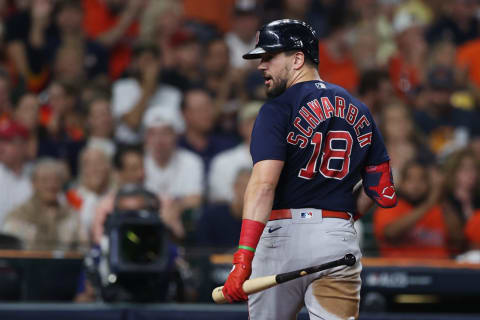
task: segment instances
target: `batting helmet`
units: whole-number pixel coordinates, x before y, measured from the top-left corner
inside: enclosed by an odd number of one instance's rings
[[[254,49],[243,55],[243,59],[256,59],[261,58],[261,55],[268,52],[276,52],[293,50],[297,50],[301,51],[315,63],[319,64],[318,53],[318,40],[315,31],[306,23],[298,20],[286,19],[273,21],[263,26],[257,33],[256,45]]]

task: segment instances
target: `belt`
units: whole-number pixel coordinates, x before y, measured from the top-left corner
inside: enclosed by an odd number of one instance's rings
[[[290,209],[279,209],[277,210],[272,210],[269,220],[270,221],[284,219],[290,219],[292,218],[292,214]],[[337,218],[341,219],[350,220],[351,216],[351,215],[345,212],[339,211],[323,210],[322,208],[321,213],[322,211],[322,217],[325,218]]]

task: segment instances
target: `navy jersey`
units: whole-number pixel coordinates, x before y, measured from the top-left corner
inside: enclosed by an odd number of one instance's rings
[[[364,166],[381,164],[389,159],[383,140],[367,107],[341,87],[322,81],[309,81],[298,83],[289,88],[281,95],[269,101],[262,107],[256,120],[252,134],[251,153],[254,164],[263,160],[281,160],[285,162],[275,193],[273,209],[304,208],[313,208],[352,212],[356,212],[356,202],[352,192],[354,186],[360,180]]]

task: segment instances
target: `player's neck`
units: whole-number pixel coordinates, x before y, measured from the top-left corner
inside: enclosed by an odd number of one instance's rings
[[[316,68],[310,67],[304,67],[299,70],[295,71],[293,75],[290,79],[289,83],[287,83],[287,87],[290,87],[298,83],[308,81],[317,80],[321,80],[321,79]]]

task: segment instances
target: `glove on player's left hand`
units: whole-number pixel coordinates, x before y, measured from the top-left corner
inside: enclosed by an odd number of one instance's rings
[[[242,287],[243,283],[250,277],[252,269],[251,268],[251,263],[253,259],[254,253],[250,251],[243,249],[239,249],[234,255],[233,263],[234,267],[229,276],[224,286],[222,291],[224,295],[228,302],[239,301],[244,301],[248,299]]]

